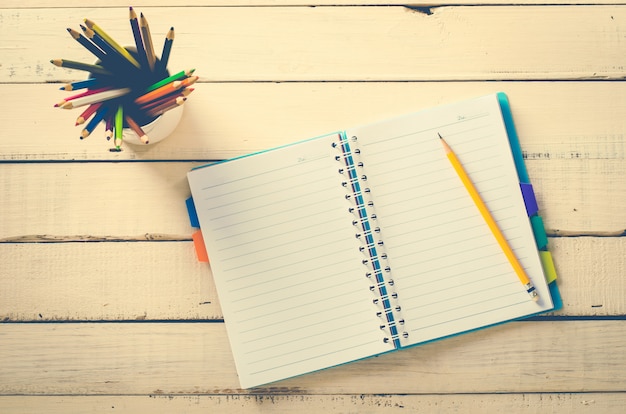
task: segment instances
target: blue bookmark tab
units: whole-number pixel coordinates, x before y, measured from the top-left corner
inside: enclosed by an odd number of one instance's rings
[[[190,221],[191,226],[195,228],[200,228],[199,220],[198,219],[194,202],[192,197],[189,197],[186,201],[186,205]]]

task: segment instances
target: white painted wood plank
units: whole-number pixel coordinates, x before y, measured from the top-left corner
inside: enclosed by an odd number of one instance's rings
[[[20,244],[0,243],[0,322],[65,321],[207,320],[223,318],[209,266],[197,262],[191,242],[116,242]],[[581,238],[551,238],[549,244],[559,277],[558,283],[564,303],[563,309],[555,314],[562,316],[609,316],[626,314],[626,245],[626,238]]]
[[[164,141],[154,145],[136,146],[127,145],[122,153],[110,153],[111,143],[106,142],[102,125],[87,139],[79,141],[81,128],[73,126],[81,111],[52,108],[67,93],[57,89],[61,85],[19,84],[0,84],[0,94],[15,105],[3,105],[0,117],[5,139],[0,140],[0,160],[86,160],[223,159],[278,146],[327,133],[404,114],[442,104],[502,91],[509,96],[522,147],[529,159],[605,159],[624,160],[626,156],[626,82],[410,82],[406,83],[333,82],[329,83],[198,83],[186,103],[181,122],[172,135]]]
[[[0,216],[5,217],[17,217],[17,220],[3,220],[0,224],[1,238],[38,234],[69,236],[80,235],[85,239],[99,238],[146,239],[145,234],[173,234],[177,238],[190,236],[192,232],[184,200],[190,196],[186,173],[198,164],[186,163],[77,163],[7,164],[0,167],[0,178],[3,193],[12,195],[0,199]]]
[[[209,267],[204,263],[198,262],[191,242],[115,242],[105,243],[0,244],[0,256],[3,262],[0,273],[0,321],[69,321],[178,320],[219,319],[223,318]]]
[[[177,162],[139,162],[135,163],[83,163],[5,164],[0,166],[0,187],[7,196],[0,198],[0,217],[15,219],[0,221],[0,241],[45,241],[65,238],[71,240],[117,239],[143,240],[152,238],[173,239],[189,238],[192,231],[184,201],[190,196],[186,173],[199,163]],[[623,233],[626,220],[626,163],[622,160],[578,160],[555,159],[547,161],[531,160],[527,164],[548,233],[561,234],[581,234],[599,232]]]
[[[247,6],[331,6],[344,5],[348,6],[359,5],[378,6],[382,4],[389,5],[409,5],[413,7],[439,7],[440,5],[432,1],[424,0],[415,0],[408,2],[400,0],[387,0],[383,2],[378,0],[362,0],[358,1],[350,0],[212,0],[209,6],[205,0],[186,0],[182,2],[177,2],[175,7],[196,7],[200,6],[207,7],[226,6],[230,7]],[[79,0],[65,0],[61,1],[49,0],[34,0],[27,3],[17,0],[5,0],[0,5],[0,9],[5,8],[27,9],[34,8],[56,8],[85,7],[84,1]],[[519,0],[448,0],[442,3],[447,6],[452,5],[521,5]],[[548,4],[555,5],[580,5],[604,5],[623,4],[622,0],[603,0],[599,1],[577,0],[553,0]],[[157,7],[171,7],[173,3],[162,0],[136,0],[132,2],[135,9]],[[102,0],[89,2],[89,7],[114,7],[127,8],[129,2],[122,0]],[[546,4],[545,0],[524,0],[523,5],[542,5]]]
[[[435,395],[280,395],[194,395],[97,396],[12,396],[0,397],[0,407],[5,414],[32,412],[44,412],[48,414],[66,414],[70,412],[102,412],[113,411],[119,414],[129,413],[133,414],[147,412],[156,414],[165,413],[205,414],[211,412],[245,414],[261,414],[270,411],[275,414],[299,413],[306,412],[378,414],[408,412],[413,414],[457,412],[470,413],[479,410],[483,414],[496,414],[518,412],[539,414],[557,412],[572,414],[622,414],[626,401],[626,393],[542,393],[538,394],[467,394]]]
[[[280,382],[251,391],[255,393],[313,394],[498,393],[513,390],[518,393],[547,392],[623,392],[626,379],[626,321],[572,321],[568,322],[516,322],[357,362]],[[115,323],[95,324],[3,324],[0,351],[0,394],[68,395],[221,394],[239,393],[238,382],[224,327],[222,323]]]
[[[203,80],[222,81],[364,80],[579,79],[622,79],[626,58],[626,45],[621,41],[626,31],[626,6],[620,6],[507,6],[462,7],[458,6],[435,8],[430,15],[402,6],[384,7],[205,7],[155,8],[146,12],[154,39],[163,38],[171,25],[178,28],[169,66],[175,71],[195,67]],[[121,44],[133,44],[126,7],[93,10],[80,8],[45,9],[46,24],[41,24],[41,9],[0,9],[3,64],[0,68],[0,82],[42,82],[55,81],[84,75],[50,65],[49,59],[91,60],[90,54],[67,34],[66,27],[77,27],[86,16],[95,21]]]

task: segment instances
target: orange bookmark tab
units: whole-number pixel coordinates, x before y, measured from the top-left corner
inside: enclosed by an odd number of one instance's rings
[[[198,261],[201,262],[209,263],[209,260],[201,230],[197,230],[192,236],[197,257]]]

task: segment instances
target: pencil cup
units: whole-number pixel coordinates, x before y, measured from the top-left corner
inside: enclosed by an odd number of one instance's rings
[[[142,113],[134,113],[135,117],[138,124],[150,140],[147,142],[142,141],[135,131],[129,127],[126,121],[123,125],[122,136],[123,142],[130,144],[142,145],[143,146],[156,143],[161,141],[168,137],[175,129],[179,123],[182,116],[184,105],[180,105],[161,114],[155,117],[150,117]],[[150,79],[146,84],[149,84],[156,80],[168,77],[170,74],[166,67],[162,72],[154,75],[154,79]],[[134,58],[138,57],[136,46],[123,46]],[[155,66],[160,66],[160,59],[156,58]],[[133,107],[132,102],[128,102],[129,106]],[[100,59],[94,63],[101,64]],[[90,77],[95,75],[89,74]]]
[[[140,125],[149,138],[148,145],[156,143],[168,137],[175,129],[179,123],[182,116],[184,105],[182,105],[164,113],[145,125]],[[135,132],[131,128],[123,127],[123,141],[130,144],[145,145],[139,138]]]

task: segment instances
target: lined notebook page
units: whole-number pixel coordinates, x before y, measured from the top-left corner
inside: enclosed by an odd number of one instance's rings
[[[405,117],[347,131],[349,136],[357,135],[381,232],[387,251],[409,336],[402,345],[419,343],[550,309],[552,304],[519,187],[519,182],[496,96],[436,108]],[[445,155],[438,133],[444,137],[458,156],[539,292],[540,303],[531,300]]]
[[[379,325],[355,236],[336,163],[331,155],[335,135],[320,138],[191,171],[188,176],[218,291],[241,384],[246,388],[343,363],[389,350]]]

